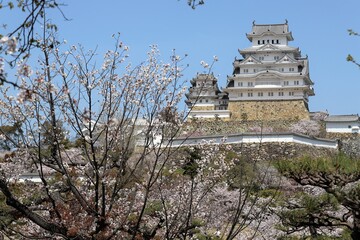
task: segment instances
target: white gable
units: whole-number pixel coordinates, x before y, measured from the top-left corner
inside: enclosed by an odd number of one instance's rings
[[[281,49],[271,44],[267,44],[263,46],[256,50],[259,51],[268,51],[281,50]]]
[[[248,56],[248,57],[244,59],[241,63],[242,64],[257,64],[261,63],[261,62],[252,56]]]
[[[275,62],[278,63],[295,63],[299,62],[297,61],[291,57],[287,54],[281,58],[277,61]]]

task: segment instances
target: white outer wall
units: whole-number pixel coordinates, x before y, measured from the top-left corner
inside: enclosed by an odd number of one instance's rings
[[[327,132],[340,133],[358,133],[359,131],[360,123],[358,122],[326,122],[326,130]]]
[[[338,145],[337,141],[328,140],[313,138],[303,135],[289,133],[287,134],[269,134],[263,135],[259,134],[259,135],[254,134],[248,135],[250,134],[241,135],[243,134],[236,135],[226,136],[228,137],[220,136],[206,136],[194,138],[182,139],[175,139],[172,144],[172,147],[184,146],[189,145],[195,145],[203,143],[209,143],[217,144],[224,143],[228,144],[241,143],[254,143],[277,142],[282,142],[295,143],[313,146],[318,147],[323,147],[327,148],[336,149]]]
[[[191,118],[215,118],[215,114],[216,115],[220,118],[230,118],[230,111],[228,110],[215,110],[209,111],[211,110],[205,111],[201,111],[191,110],[189,113],[188,117]]]

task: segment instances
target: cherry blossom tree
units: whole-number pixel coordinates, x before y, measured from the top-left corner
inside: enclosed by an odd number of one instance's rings
[[[159,53],[155,45],[151,47],[146,61],[135,68],[129,64],[120,69],[127,57],[128,48],[115,36],[115,50],[106,52],[101,68],[97,69],[92,61],[95,55],[92,51],[87,52],[80,47],[72,46],[68,51],[61,53],[57,42],[51,40],[51,36],[42,41],[43,58],[39,62],[39,69],[30,70],[30,65],[19,63],[17,79],[19,86],[17,96],[10,92],[9,87],[1,88],[1,121],[10,126],[22,121],[21,141],[13,142],[18,150],[3,164],[0,185],[8,205],[16,209],[29,224],[24,225],[26,230],[9,227],[8,236],[15,232],[27,233],[26,237],[37,236],[60,236],[66,238],[77,237],[81,239],[119,237],[123,231],[135,238],[139,233],[151,184],[173,151],[167,147],[183,120],[181,113],[173,117],[171,122],[159,120],[160,113],[176,108],[184,89],[179,79],[181,70],[178,64],[182,59],[174,54],[168,63],[162,63],[157,58]],[[22,174],[31,171],[38,174],[43,184],[35,187],[31,184],[21,184],[21,195],[15,195],[14,190],[18,185]],[[67,151],[62,139],[75,136],[80,140],[80,148],[75,156]],[[124,229],[126,220],[130,214],[134,214],[137,223],[132,228]],[[143,177],[138,177],[145,161],[152,170]],[[142,144],[134,154],[136,137],[141,138]],[[35,202],[23,203],[36,194]],[[144,122],[142,129],[136,129],[140,121]],[[42,208],[41,214],[32,208]],[[46,142],[43,134],[46,127]],[[4,137],[11,141],[10,135]],[[150,157],[153,162],[147,162]]]
[[[302,120],[290,126],[290,131],[297,133],[303,134],[314,137],[319,135],[320,133],[320,127],[321,127],[318,121],[312,120]]]
[[[172,146],[173,139],[177,136],[187,115],[178,109],[178,104],[182,99],[185,88],[181,79],[183,58],[174,51],[167,62],[163,62],[156,46],[151,46],[144,62],[134,66],[127,61],[129,48],[122,42],[118,35],[114,35],[114,49],[106,52],[99,66],[98,53],[86,50],[80,46],[67,46],[67,42],[59,42],[56,37],[56,27],[46,19],[46,10],[60,6],[54,1],[18,1],[19,7],[23,7],[29,19],[11,33],[1,37],[0,73],[2,85],[0,89],[0,136],[6,147],[13,150],[0,160],[0,206],[5,217],[0,219],[1,233],[10,239],[29,239],[34,238],[57,239],[187,239],[204,236],[234,239],[250,228],[251,237],[255,236],[266,208],[272,199],[261,199],[254,192],[254,186],[258,184],[259,178],[241,178],[246,172],[233,173],[239,161],[237,155],[229,155],[231,147],[207,143],[188,148]],[[31,59],[26,55],[30,51],[40,51],[40,59]],[[16,67],[16,74],[10,75],[4,68],[6,64]],[[37,24],[45,26],[36,36]],[[200,63],[210,71],[212,64]],[[32,181],[27,175],[36,176]],[[15,7],[9,3],[8,8]]]
[[[16,81],[12,81],[7,78],[7,72],[3,69],[7,66],[11,68],[16,67],[17,61],[19,60],[26,61],[30,55],[32,50],[40,48],[41,36],[41,29],[45,28],[48,29],[56,30],[58,27],[46,18],[48,12],[55,10],[61,13],[65,20],[67,19],[62,10],[63,4],[55,0],[8,0],[4,1],[0,1],[0,8],[1,10],[5,9],[17,16],[18,21],[12,22],[13,28],[8,28],[7,24],[3,24],[0,34],[0,84],[6,83],[16,87],[20,87]]]

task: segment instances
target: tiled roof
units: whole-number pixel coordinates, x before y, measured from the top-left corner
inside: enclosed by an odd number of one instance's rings
[[[254,24],[252,30],[253,34],[259,35],[265,32],[271,31],[272,32],[276,34],[281,34],[290,32],[288,30],[288,25],[286,24],[263,24],[257,25],[259,24]]]
[[[329,115],[326,119],[325,117],[325,122],[348,122],[359,121],[359,117],[358,114],[353,114],[351,115]]]
[[[289,30],[287,22],[287,20],[285,24],[257,24],[253,23],[252,30],[251,32],[247,34],[248,39],[251,41],[254,36],[260,36],[267,33],[272,33],[276,35],[286,35],[288,40],[291,41],[293,40],[292,34]]]

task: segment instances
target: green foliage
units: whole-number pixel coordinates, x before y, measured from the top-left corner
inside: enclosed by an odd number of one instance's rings
[[[163,210],[163,206],[161,201],[157,200],[158,201],[147,202],[145,210],[145,214],[150,215],[152,215]]]
[[[258,191],[258,197],[265,198],[272,197],[270,198],[278,199],[283,197],[283,192],[281,190],[272,188],[268,188],[270,189],[265,189]]]
[[[209,234],[205,234],[199,233],[195,235],[197,237],[194,239],[203,240],[220,240],[220,238],[216,236]]]
[[[186,151],[188,155],[185,163],[182,167],[182,168],[184,171],[184,173],[182,174],[186,175],[191,176],[189,177],[194,178],[198,172],[198,168],[199,166],[197,162],[197,161],[201,160],[201,153],[199,149],[195,148],[196,149],[186,149]]]
[[[13,9],[14,8],[14,4],[12,2],[8,2],[8,5],[10,9]]]
[[[49,121],[45,121],[42,125],[41,127],[41,131],[42,141],[44,145],[46,145],[50,146],[56,143],[60,144],[65,146],[65,148],[69,148],[70,144],[70,142],[66,137],[65,132],[66,132],[63,126],[63,122],[58,122],[57,121],[55,129],[53,126]]]
[[[316,174],[326,174],[351,175],[360,175],[360,161],[349,157],[344,154],[339,154],[329,157],[325,157],[313,158],[309,156],[306,156],[299,159],[289,159],[277,161],[275,164],[275,166],[280,172],[282,174],[289,177],[296,175],[307,174],[305,175]]]
[[[344,235],[338,237],[332,236],[322,236],[322,235],[314,237],[308,237],[310,236],[305,237],[287,236],[282,236],[276,239],[281,240],[349,240],[353,239],[349,236],[351,235],[345,234],[346,235],[342,234]]]
[[[314,196],[303,193],[298,193],[292,201],[297,201],[294,199],[299,199],[299,201],[295,203],[291,203],[289,202],[285,203],[288,210],[280,211],[279,215],[285,227],[297,227],[316,226],[319,222],[318,218],[322,218],[322,213],[326,211],[337,211],[339,203],[336,198],[332,195],[326,193],[319,196]]]
[[[205,223],[202,219],[196,218],[192,220],[191,225],[195,227],[200,227],[205,225]]]
[[[350,220],[346,214],[342,217],[335,217],[338,213],[338,207],[341,205],[352,213],[356,213],[360,210],[360,185],[358,181],[360,178],[360,160],[352,158],[341,153],[332,156],[315,158],[305,157],[298,159],[283,160],[276,162],[275,166],[283,175],[294,180],[301,185],[309,185],[321,188],[327,193],[316,196],[311,196],[304,193],[295,197],[292,201],[288,201],[285,205],[287,209],[279,213],[280,218],[286,230],[297,231],[308,227],[314,237],[317,233],[317,229],[321,227],[326,227],[331,228],[344,226],[344,221],[347,221],[350,226],[356,223],[358,216],[354,214],[351,216],[356,220]],[[352,232],[352,237],[358,236],[359,232],[357,231],[358,227],[353,227]]]
[[[346,59],[347,61],[354,62],[355,61],[353,57],[351,56],[353,55],[348,54],[348,55]]]
[[[21,128],[22,123],[18,122],[17,122],[12,125],[8,125],[0,126],[0,134],[4,136],[5,138],[4,140],[0,140],[0,148],[4,150],[9,150],[12,148],[17,147],[21,139],[21,136],[23,132]],[[8,140],[11,139],[12,141]]]
[[[238,157],[238,155],[237,154],[233,152],[229,152],[226,157],[227,161],[235,159],[235,165],[228,171],[227,178],[228,183],[230,187],[234,189],[243,188],[252,188],[253,190],[258,189],[258,187],[256,183],[257,171],[255,163],[242,157]]]
[[[73,147],[78,148],[83,148],[86,144],[86,142],[84,138],[80,137],[78,137],[78,139],[77,137],[73,143]]]

